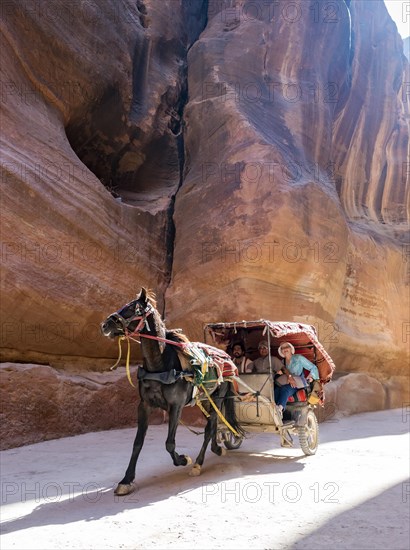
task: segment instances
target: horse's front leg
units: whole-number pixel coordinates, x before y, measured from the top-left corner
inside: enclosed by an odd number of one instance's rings
[[[138,409],[138,427],[136,436],[134,441],[132,453],[130,461],[124,477],[117,486],[114,493],[120,496],[126,495],[135,490],[132,483],[135,477],[136,464],[143,445],[148,426],[148,421],[151,408],[141,399]]]
[[[182,406],[178,405],[171,405],[169,412],[169,417],[168,436],[166,442],[166,449],[170,454],[172,459],[175,466],[183,465],[183,466],[193,463],[190,457],[186,455],[180,455],[175,452],[175,441],[176,431],[181,417],[182,411]]]

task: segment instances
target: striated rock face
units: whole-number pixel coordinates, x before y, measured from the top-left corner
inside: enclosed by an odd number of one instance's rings
[[[124,374],[111,373],[105,374],[67,375],[50,367],[30,364],[20,365],[5,363],[0,367],[0,389],[2,402],[1,421],[1,433],[2,449],[40,441],[92,431],[136,425],[136,391],[129,383]],[[158,414],[155,420],[160,421]]]
[[[292,9],[283,1],[274,8],[251,11],[249,3],[243,1],[230,6],[210,1],[208,25],[189,53],[189,101],[185,109],[186,131],[186,158],[184,183],[177,195],[175,212],[176,238],[172,280],[167,292],[167,310],[172,323],[189,328],[190,334],[200,338],[202,322],[257,318],[288,319],[314,323],[324,344],[341,370],[408,374],[409,285],[407,248],[409,177],[406,171],[409,139],[408,65],[402,53],[402,42],[382,2],[333,2],[333,10],[308,1]]]
[[[180,184],[180,111],[185,87],[186,49],[204,25],[200,1],[180,4],[173,1],[151,2],[121,0],[99,4],[57,1],[51,4],[11,1],[2,7],[2,227],[2,300],[1,304],[3,360],[36,361],[94,367],[98,358],[112,356],[117,349],[99,335],[99,324],[106,315],[132,298],[142,283],[155,288],[161,298],[170,275],[173,227],[171,198]],[[138,209],[122,203],[121,199],[140,205]]]
[[[256,19],[246,12],[246,2],[241,2],[231,21],[229,9],[209,15],[207,28],[189,52],[189,101],[185,110],[186,130],[186,156],[184,184],[177,196],[175,216],[176,238],[173,275],[167,304],[178,325],[185,316],[194,317],[196,332],[205,318],[227,320],[265,317],[278,320],[306,316],[332,321],[337,311],[344,277],[348,227],[335,187],[326,169],[331,159],[331,128],[338,103],[324,102],[329,80],[344,90],[349,58],[348,40],[344,45],[342,37],[349,34],[349,19],[345,4],[337,33],[329,26],[311,23],[308,17],[300,17],[291,24],[282,14],[287,9],[283,2],[279,11],[263,10]],[[203,204],[207,209],[199,216]]]
[[[47,366],[31,364],[18,365],[4,362],[0,367],[0,396],[2,405],[0,417],[1,450],[31,443],[93,431],[136,426],[137,417],[138,393],[129,383],[127,378],[123,372],[100,373],[86,372],[82,374],[70,375]],[[200,426],[204,423],[193,408],[188,407],[184,410],[183,419],[185,423]],[[150,417],[150,423],[157,424],[166,421],[166,414],[156,409]],[[131,376],[136,379],[134,371]]]
[[[181,326],[192,339],[201,339],[204,322],[266,317],[273,320],[292,320],[316,324],[320,338],[341,371],[372,374],[385,384],[385,376],[408,376],[410,327],[409,318],[409,65],[403,54],[402,42],[382,2],[358,0],[314,1],[170,0],[28,3],[11,0],[2,5],[1,143],[2,187],[1,347],[2,360],[47,364],[77,371],[103,368],[112,363],[118,348],[99,334],[99,321],[133,297],[143,284],[156,290],[169,327]],[[396,406],[407,394],[392,383],[379,406]],[[9,398],[15,405],[19,398],[17,386],[8,386]],[[32,432],[45,433],[31,425]]]
[[[351,41],[351,66],[350,70],[351,90],[343,109],[335,121],[333,135],[333,159],[340,175],[337,186],[345,213],[350,220],[371,220],[398,229],[407,230],[410,216],[410,201],[408,179],[409,126],[410,104],[408,85],[410,73],[408,62],[404,57],[402,40],[383,3],[365,2],[352,2],[350,8],[352,20]]]

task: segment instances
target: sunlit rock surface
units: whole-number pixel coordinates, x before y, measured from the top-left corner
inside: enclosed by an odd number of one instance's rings
[[[1,152],[2,172],[2,302],[2,360],[49,362],[62,366],[70,364],[93,367],[98,359],[114,355],[117,347],[99,335],[99,323],[111,312],[131,299],[142,284],[155,289],[161,301],[171,271],[173,225],[171,198],[180,184],[180,162],[181,102],[184,98],[186,49],[202,28],[201,1],[181,4],[173,1],[151,2],[121,0],[117,2],[88,3],[56,1],[52,3],[11,1],[2,6],[2,130]]]
[[[408,379],[410,254],[408,229],[409,207],[409,65],[404,56],[402,42],[382,2],[362,0],[300,3],[203,0],[123,0],[94,3],[77,1],[30,4],[13,0],[2,5],[1,140],[2,189],[1,346],[2,360],[46,364],[73,371],[100,370],[111,365],[119,349],[99,334],[99,323],[145,285],[156,291],[169,326],[182,327],[192,339],[202,339],[203,322],[249,319],[296,320],[313,324],[340,371],[369,374],[384,383],[383,407],[406,401]],[[37,379],[31,368],[32,386],[41,385],[42,370]],[[394,375],[401,382],[385,386]],[[91,412],[87,426],[95,426]]]
[[[172,323],[186,327],[194,337],[199,337],[203,322],[261,318],[296,320],[315,323],[322,341],[342,370],[376,373],[408,374],[409,310],[409,248],[408,225],[409,193],[408,156],[409,132],[409,66],[403,55],[401,39],[382,2],[338,2],[316,13],[317,3],[307,2],[292,10],[282,1],[275,10],[261,9],[251,13],[248,2],[237,2],[237,10],[218,9],[218,3],[210,3],[208,25],[189,53],[189,101],[185,109],[186,133],[185,181],[177,196],[175,214],[176,238],[172,281],[167,293],[167,312]]]

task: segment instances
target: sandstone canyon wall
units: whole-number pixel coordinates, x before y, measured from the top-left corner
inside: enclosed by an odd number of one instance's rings
[[[180,184],[180,112],[186,84],[186,49],[203,28],[205,17],[200,1],[184,3],[169,1],[145,3],[124,0],[117,2],[8,2],[2,6],[2,281],[3,296],[1,305],[3,357],[8,360],[50,362],[64,366],[77,362],[82,368],[96,364],[97,359],[115,354],[115,349],[100,336],[98,328],[102,319],[133,297],[142,283],[155,289],[161,299],[171,274],[170,252],[173,229],[171,198]],[[128,204],[121,202],[120,194],[127,199]]]
[[[392,407],[408,400],[410,322],[409,315],[409,65],[404,56],[402,42],[382,2],[371,0],[316,2],[221,0],[136,0],[35,3],[13,0],[2,4],[1,137],[2,190],[1,345],[2,361],[37,363],[79,372],[107,368],[118,348],[99,335],[99,323],[106,315],[133,297],[142,284],[155,289],[169,326],[181,326],[192,339],[202,339],[203,322],[267,317],[273,320],[295,320],[315,324],[339,371],[367,373],[395,387],[394,399],[382,401]],[[11,365],[3,371],[6,394],[14,388],[19,367]],[[84,417],[82,427],[112,427],[111,420],[89,423]],[[9,417],[14,407],[12,399],[3,411]],[[70,433],[81,431],[78,421]],[[20,373],[36,371],[25,366]]]
[[[186,132],[186,157],[184,183],[177,195],[175,215],[176,238],[172,280],[167,292],[167,308],[174,323],[189,327],[199,336],[203,321],[257,318],[289,319],[314,323],[341,371],[367,371],[382,378],[394,374],[409,375],[409,284],[408,241],[409,199],[408,149],[409,145],[409,66],[402,53],[402,41],[382,2],[301,3],[291,8],[284,2],[254,10],[245,0],[224,8],[218,2],[210,3],[208,25],[188,54],[189,100],[185,110]],[[198,205],[206,205],[205,213]]]

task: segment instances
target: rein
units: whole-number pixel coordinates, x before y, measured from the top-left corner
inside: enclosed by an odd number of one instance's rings
[[[172,345],[182,348],[187,347],[189,343],[176,342],[162,337],[145,334],[139,332],[145,323],[146,329],[150,331],[147,319],[148,315],[153,314],[153,308],[151,306],[146,308],[143,315],[132,317],[125,326],[125,320],[116,312],[116,317],[119,318],[124,328],[125,335],[118,337],[118,343],[119,355],[115,364],[109,369],[112,371],[118,367],[122,357],[122,351],[121,342],[126,339],[127,343],[126,372],[129,383],[135,388],[137,388],[132,381],[130,371],[130,339],[134,340],[133,336],[143,337]],[[203,391],[206,397],[219,418],[236,437],[241,436],[230,424],[218,408],[202,382],[199,386]],[[198,395],[196,395],[195,400],[197,405],[206,417],[209,417],[209,414],[204,408],[201,403]],[[127,327],[133,320],[139,320],[139,323],[132,333],[128,331]]]
[[[188,345],[187,343],[176,342],[162,337],[145,334],[143,334],[137,331],[137,329],[130,334],[126,336],[137,336],[141,338],[142,337],[155,340],[173,345],[180,347],[184,347]]]
[[[124,328],[125,335],[118,338],[118,347],[119,353],[118,358],[116,362],[110,369],[111,371],[115,370],[118,366],[121,360],[122,356],[122,350],[121,343],[123,340],[127,340],[126,372],[128,380],[132,387],[137,388],[132,381],[130,371],[130,338],[134,335],[140,335],[139,331],[140,331],[144,323],[149,331],[149,328],[147,320],[147,316],[153,311],[151,307],[144,312],[145,314],[140,316],[136,316],[131,319],[126,326],[124,320],[121,315],[117,312],[114,315],[119,318]],[[130,334],[128,331],[127,327],[132,320],[140,320],[135,330]]]
[[[135,341],[139,344],[138,340],[134,340],[132,336],[144,337],[150,339],[156,340],[183,348],[188,345],[185,343],[180,343],[156,336],[149,335],[140,333],[138,331],[145,321],[144,317],[141,317],[140,323],[136,329],[130,334],[126,329],[126,335],[118,337],[118,347],[119,353],[118,358],[114,365],[110,366],[110,371],[117,369],[122,357],[122,349],[121,342],[125,340],[127,341],[126,373],[128,380],[133,387],[136,387],[132,381],[130,371],[130,339]]]
[[[155,340],[177,346],[183,348],[188,344],[173,341],[162,337],[145,334],[140,333],[141,328],[145,325],[148,331],[149,329],[150,331],[147,319],[148,315],[152,314],[153,310],[152,307],[145,309],[144,315],[131,317],[133,318],[128,321],[127,327],[133,320],[140,320],[137,326],[131,334],[125,325],[121,316],[116,311],[116,317],[120,319],[124,327],[125,335],[118,337],[118,347],[119,353],[118,358],[114,365],[110,367],[111,372],[118,367],[122,357],[122,351],[121,342],[126,339],[127,342],[126,372],[129,383],[135,388],[137,388],[132,381],[130,371],[130,339],[134,340],[132,337],[135,336],[142,337]]]

